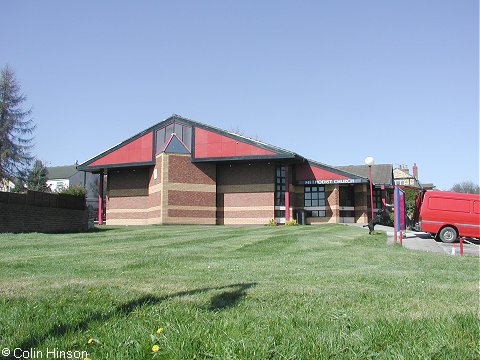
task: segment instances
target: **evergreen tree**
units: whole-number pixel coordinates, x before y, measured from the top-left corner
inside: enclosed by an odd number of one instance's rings
[[[12,178],[13,185],[14,183],[14,187],[11,191],[11,192],[18,193],[24,193],[27,191],[27,187],[24,180],[22,179],[25,177],[19,178],[18,177],[13,179]]]
[[[13,70],[7,65],[1,70],[0,83],[0,178],[6,178],[11,179],[21,177],[25,170],[32,161],[32,156],[29,154],[32,146],[32,134],[35,128],[33,121],[30,117],[31,109],[25,110],[21,107],[27,98],[22,92],[16,79]]]
[[[48,170],[40,160],[36,160],[32,168],[28,173],[26,183],[28,190],[41,191],[45,192],[49,189],[47,185],[48,175]]]

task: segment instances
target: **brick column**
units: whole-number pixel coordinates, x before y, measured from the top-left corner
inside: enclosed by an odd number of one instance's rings
[[[103,195],[104,183],[104,174],[103,169],[100,173],[99,189],[98,202],[98,223],[99,225],[103,225],[103,201],[104,193]]]
[[[367,212],[368,208],[368,190],[366,184],[359,184],[355,186],[355,219],[357,223],[368,223],[368,216]]]
[[[328,194],[327,203],[327,205],[330,209],[332,214],[330,219],[327,221],[330,223],[338,223],[340,214],[339,213],[339,185],[326,185],[325,189]]]

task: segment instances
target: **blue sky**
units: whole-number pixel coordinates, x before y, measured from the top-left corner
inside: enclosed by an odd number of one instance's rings
[[[49,165],[61,165],[82,162],[175,113],[202,122],[228,130],[240,129],[244,134],[331,165],[362,164],[367,155],[374,156],[377,163],[405,164],[411,167],[416,161],[421,182],[432,182],[444,190],[465,179],[479,183],[479,10],[477,0],[387,0],[245,1],[19,1],[7,0],[0,3],[1,20],[0,67],[8,63],[13,68],[33,110],[33,117],[37,125],[35,154]]]

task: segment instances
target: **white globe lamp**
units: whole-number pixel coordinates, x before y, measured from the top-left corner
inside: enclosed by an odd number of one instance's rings
[[[369,172],[370,192],[370,197],[371,215],[371,219],[373,222],[374,216],[373,195],[373,190],[372,171],[372,167],[374,164],[374,158],[371,156],[369,156],[365,158],[365,163],[369,168]]]

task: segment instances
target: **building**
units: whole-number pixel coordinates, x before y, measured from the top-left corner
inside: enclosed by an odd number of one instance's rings
[[[102,183],[106,182],[106,192],[99,196],[100,223],[129,225],[142,224],[266,224],[273,218],[280,224],[291,218],[305,219],[307,224],[352,222],[363,223],[368,222],[369,206],[369,182],[367,177],[305,158],[300,155],[290,151],[175,115],[107,150],[78,166],[79,170],[100,175],[100,189],[105,188]],[[374,165],[374,174],[379,166]]]
[[[393,183],[394,183],[393,166],[390,164],[379,164],[372,167],[373,198],[374,212],[382,210],[385,206],[393,204],[393,192],[394,188]],[[369,170],[367,165],[349,165],[347,166],[337,166],[338,169],[349,172],[362,177],[367,178],[369,177]]]
[[[66,166],[62,166],[48,167],[48,176],[47,185],[52,192],[58,192],[69,187],[71,182],[79,183],[80,180],[83,180],[84,173],[78,171],[75,165],[68,165]]]
[[[432,190],[436,189],[436,186],[432,183],[420,183],[420,187],[424,190]]]
[[[393,170],[394,178],[395,185],[406,186],[416,187],[420,187],[420,184],[418,180],[418,169],[416,163],[414,163],[412,170],[413,175],[409,172],[409,168],[405,165],[401,165]]]
[[[10,192],[15,188],[15,184],[13,182],[6,178],[2,178],[1,180],[0,178],[0,191],[3,192]]]
[[[431,190],[435,189],[435,185],[432,183],[420,183],[418,175],[418,168],[415,162],[412,168],[412,173],[410,173],[408,166],[404,165],[400,165],[393,170],[394,180],[395,185],[402,187],[403,186],[416,188],[420,188],[424,190]]]
[[[78,170],[76,165],[68,165],[64,166],[47,167],[48,175],[47,185],[52,192],[57,192],[74,185],[84,186],[86,193],[86,198],[87,206],[90,206],[94,209],[98,209],[99,179],[99,175],[97,174],[86,172],[82,172]]]

